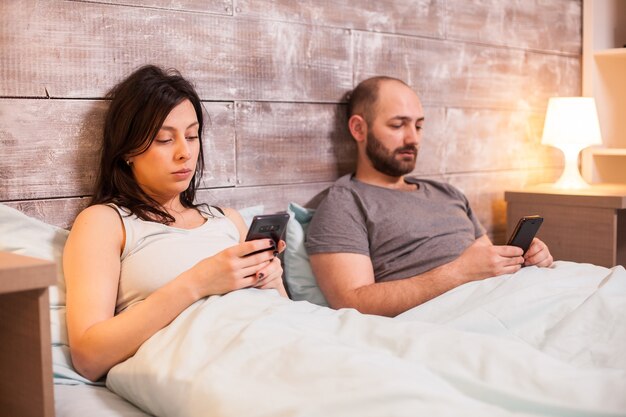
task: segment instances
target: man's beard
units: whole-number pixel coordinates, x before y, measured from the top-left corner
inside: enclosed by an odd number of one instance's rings
[[[382,143],[369,131],[367,137],[366,154],[370,160],[374,168],[378,171],[386,175],[394,177],[400,177],[413,171],[415,167],[419,148],[415,145],[408,145],[397,148],[393,151],[388,151]],[[409,161],[396,159],[396,155],[405,151],[411,151],[415,152],[415,157]]]

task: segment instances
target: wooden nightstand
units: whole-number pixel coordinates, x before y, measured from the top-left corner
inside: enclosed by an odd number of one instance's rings
[[[616,185],[595,185],[585,190],[558,190],[549,185],[540,185],[517,191],[505,191],[505,198],[507,205],[507,234],[511,233],[518,219],[524,215],[540,214],[545,219],[537,236],[548,245],[555,260],[566,260],[611,267],[617,265],[626,265],[626,186]]]
[[[50,322],[48,286],[55,284],[55,263],[33,258],[4,252],[0,252],[0,341],[0,400],[0,409],[3,416],[54,416]]]

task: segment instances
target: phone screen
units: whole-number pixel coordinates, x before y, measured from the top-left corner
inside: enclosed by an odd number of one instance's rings
[[[254,216],[246,237],[246,241],[269,238],[272,239],[277,247],[279,241],[284,239],[287,224],[289,220],[289,213],[276,213],[274,214],[260,215]],[[255,252],[250,254],[251,255],[259,252]]]
[[[525,254],[531,244],[543,221],[543,217],[536,215],[524,216],[519,220],[513,233],[509,239],[506,245],[516,246],[521,248]]]

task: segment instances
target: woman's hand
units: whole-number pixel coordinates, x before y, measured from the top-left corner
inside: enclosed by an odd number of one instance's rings
[[[256,288],[265,289],[276,289],[282,296],[287,297],[287,295],[282,278],[283,270],[280,259],[276,256],[279,253],[283,252],[286,247],[285,242],[281,240],[278,246],[278,250],[274,254],[274,258],[260,270],[255,274],[256,282],[253,286]]]
[[[286,247],[286,243],[282,240],[279,241],[277,249],[273,244],[273,240],[263,239],[246,242],[245,241],[248,232],[248,228],[240,214],[235,209],[224,208],[226,215],[236,226],[240,233],[240,240],[242,243],[238,246],[246,245],[255,242],[268,242],[262,245],[260,250],[268,248],[264,253],[271,256],[262,265],[258,264],[259,267],[252,276],[247,277],[252,279],[252,283],[237,288],[233,288],[228,291],[251,286],[262,289],[277,289],[282,296],[287,297],[287,293],[284,287],[282,277],[283,271],[280,260],[276,256],[284,251]],[[253,252],[260,249],[246,249],[248,253]],[[251,254],[250,258],[258,256]]]
[[[263,280],[276,275],[278,269],[283,273],[279,263],[273,262],[276,250],[274,243],[271,239],[262,239],[253,241],[244,242],[228,248],[199,262],[187,272],[190,274],[195,292],[198,299],[209,295],[221,295],[235,290],[253,286],[259,282],[258,273],[263,273]],[[262,251],[252,255],[248,255],[257,251]]]

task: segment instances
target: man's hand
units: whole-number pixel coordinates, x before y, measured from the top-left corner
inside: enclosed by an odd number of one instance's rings
[[[522,249],[512,246],[494,246],[487,240],[478,239],[462,253],[459,257],[447,265],[454,269],[463,282],[467,282],[491,277],[504,274],[511,274],[518,271],[525,262]]]
[[[524,256],[525,261],[523,265],[527,266],[550,267],[553,262],[553,258],[546,244],[537,238],[534,238],[529,248]]]

